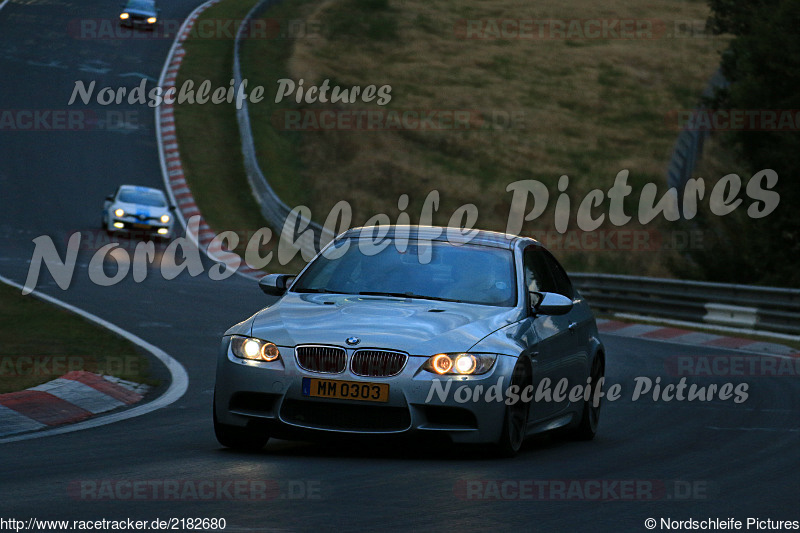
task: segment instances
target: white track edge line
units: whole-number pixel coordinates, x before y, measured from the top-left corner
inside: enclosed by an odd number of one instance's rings
[[[182,397],[188,388],[189,379],[185,368],[175,359],[161,349],[130,332],[87,311],[34,289],[31,295],[76,314],[119,335],[149,352],[165,365],[171,376],[171,384],[161,396],[147,403],[116,413],[94,417],[85,421],[49,429],[0,439],[0,444],[62,434],[96,427],[128,419],[149,413],[173,403]],[[0,282],[18,289],[22,290],[24,286],[0,274]]]

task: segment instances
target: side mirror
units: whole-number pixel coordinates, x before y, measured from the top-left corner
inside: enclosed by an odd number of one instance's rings
[[[168,208],[170,211],[174,211],[178,208],[174,205],[170,204],[168,207]]]
[[[545,315],[562,315],[567,313],[573,308],[573,303],[571,299],[560,294],[547,292],[531,292],[532,309],[538,314]]]
[[[114,197],[112,196],[114,195],[109,195],[104,199],[107,201],[113,202]]]
[[[258,283],[262,291],[268,295],[277,296],[282,296],[286,291],[290,283],[294,280],[295,276],[290,274],[269,274],[261,279]]]

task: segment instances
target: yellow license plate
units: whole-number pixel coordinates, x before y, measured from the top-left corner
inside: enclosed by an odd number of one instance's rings
[[[148,229],[150,226],[146,224],[133,223],[132,226],[137,229]]]
[[[302,391],[304,396],[327,398],[356,400],[378,402],[387,402],[389,397],[389,385],[385,383],[375,383],[348,381],[321,379],[313,378],[303,378],[302,385]]]

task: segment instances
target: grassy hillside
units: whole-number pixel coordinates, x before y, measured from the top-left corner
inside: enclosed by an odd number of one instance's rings
[[[559,244],[553,230],[558,178],[567,174],[573,231],[577,206],[591,189],[608,190],[619,171],[627,168],[634,191],[626,202],[626,211],[635,218],[641,186],[652,181],[664,191],[665,171],[677,133],[672,121],[675,111],[693,106],[717,65],[724,42],[700,32],[709,12],[705,1],[661,0],[645,3],[620,0],[601,5],[584,0],[530,2],[499,0],[489,3],[476,0],[306,0],[283,3],[261,15],[270,24],[293,29],[294,38],[248,39],[243,51],[243,72],[250,86],[264,85],[265,100],[250,109],[261,165],[279,195],[290,205],[307,204],[322,223],[333,205],[344,199],[352,208],[356,225],[381,212],[396,220],[408,194],[408,215],[416,222],[425,197],[437,190],[441,200],[434,223],[446,224],[459,206],[470,203],[478,207],[477,227],[506,230],[512,202],[507,186],[519,180],[539,180],[551,190],[548,208],[538,219],[525,224],[522,232],[542,238],[571,269],[669,275],[668,263],[682,260],[672,249],[634,253]],[[319,130],[307,127],[286,128],[286,112],[299,112],[311,117],[325,109],[343,116],[354,111],[468,112],[468,128],[394,129],[389,131]],[[292,95],[275,104],[279,80],[288,78],[307,87],[325,82],[343,88],[390,85],[391,102],[383,106],[373,102],[339,103],[295,103]],[[212,64],[221,71],[209,75],[224,79],[228,74],[230,42],[187,43],[188,55],[180,77],[194,76],[186,67],[207,70]],[[192,150],[210,156],[201,131],[184,134],[180,108],[177,120],[183,155]],[[657,242],[685,230],[658,219],[642,228],[632,221],[625,230],[645,229]],[[225,187],[242,195],[240,162],[229,160]],[[224,143],[215,137],[220,160],[239,157],[237,138],[226,135]],[[496,33],[491,24],[498,21],[501,29],[532,23],[544,28],[544,35],[524,30]],[[192,57],[193,46],[218,49],[220,59]],[[229,0],[214,8],[214,16],[224,16],[224,9],[243,10],[242,0]],[[644,30],[629,37],[624,32],[626,23]],[[203,166],[189,162],[191,173],[204,172]],[[607,202],[593,211],[608,214]],[[605,27],[610,29],[600,36],[591,31]],[[221,179],[206,171],[207,182]],[[600,231],[613,229],[607,218]]]

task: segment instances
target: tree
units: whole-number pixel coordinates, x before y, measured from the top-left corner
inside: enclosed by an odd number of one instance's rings
[[[759,123],[755,130],[734,131],[724,137],[725,141],[743,157],[751,174],[769,167],[778,173],[779,180],[775,190],[781,197],[779,208],[763,219],[752,219],[741,213],[714,220],[707,214],[697,222],[702,228],[715,234],[719,244],[712,249],[691,254],[700,276],[712,280],[800,287],[800,190],[797,183],[800,169],[800,0],[709,0],[712,13],[707,26],[715,33],[730,33],[735,36],[722,57],[721,69],[731,86],[717,92],[711,105],[716,108],[764,112],[774,111],[793,120],[792,125],[784,124],[785,129]]]

